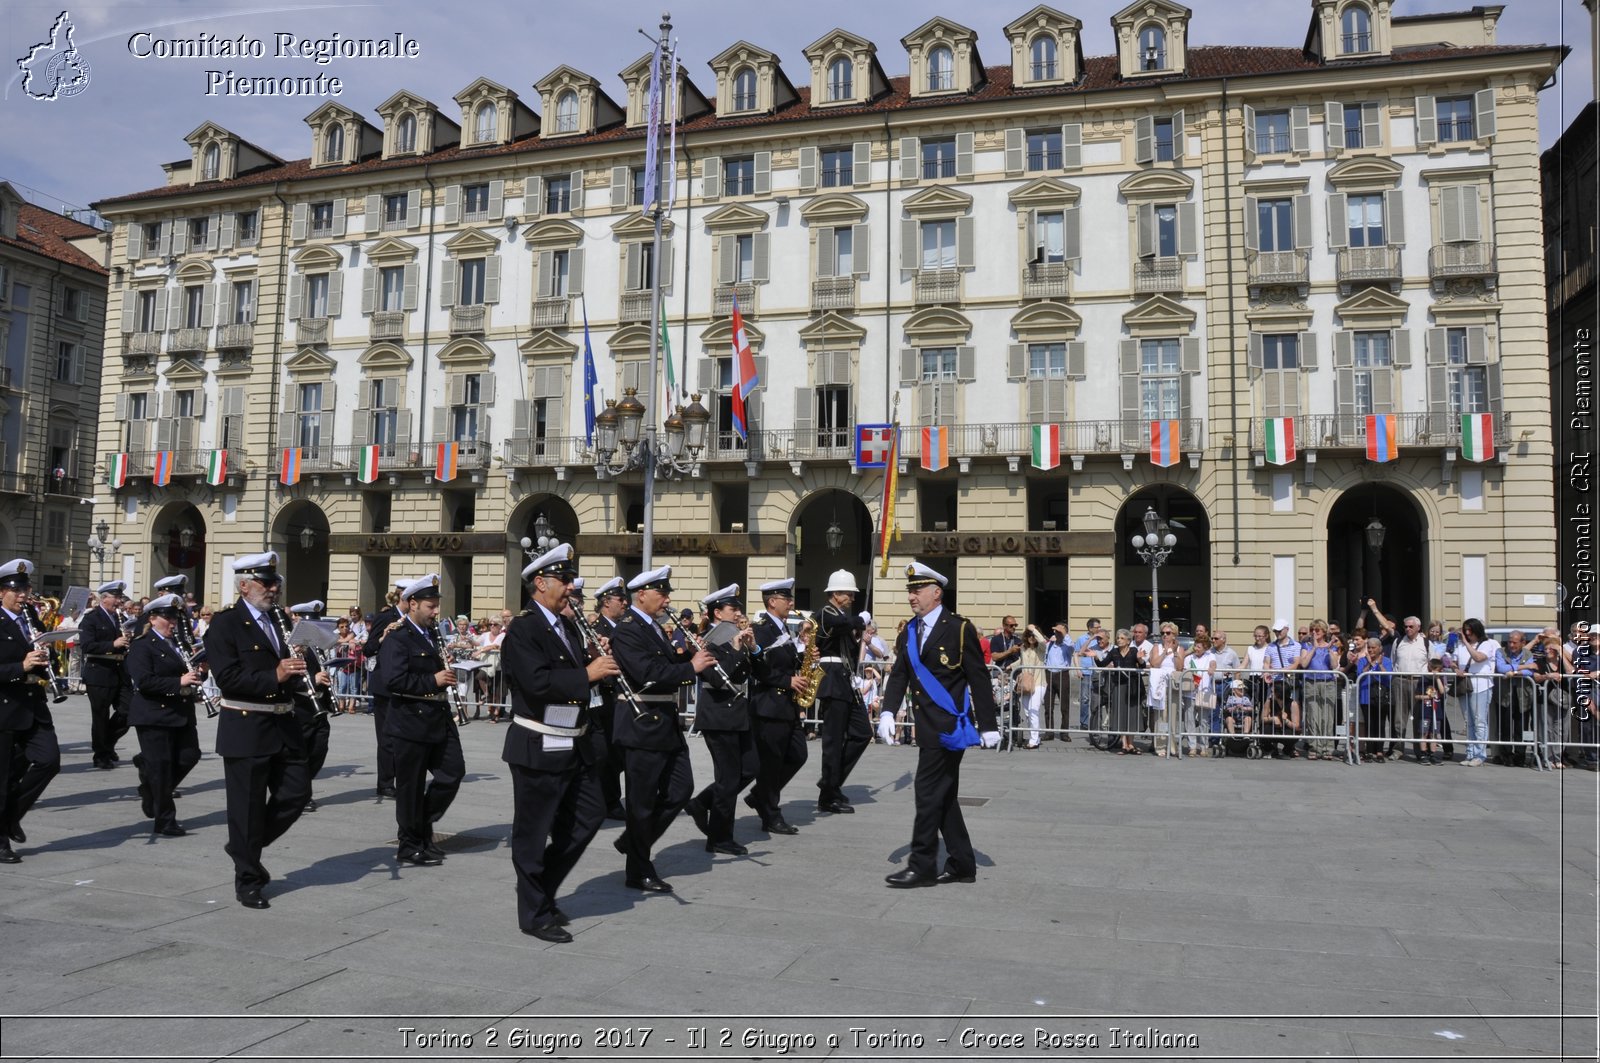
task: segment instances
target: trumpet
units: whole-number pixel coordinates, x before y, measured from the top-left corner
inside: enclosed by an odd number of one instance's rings
[[[22,605],[23,632],[36,649],[43,649],[46,656],[43,679],[51,695],[51,703],[60,703],[66,700],[67,695],[60,689],[55,671],[50,660],[51,654],[49,649],[38,646],[36,640],[48,630],[41,621],[39,613],[34,604],[37,599],[29,598]]]
[[[644,712],[636,694],[625,674],[619,670],[616,680],[625,699],[633,711],[635,724],[644,727],[653,726],[659,722],[659,717]],[[578,627],[586,645],[599,655],[610,656],[608,648],[581,611],[575,609],[573,618]]]

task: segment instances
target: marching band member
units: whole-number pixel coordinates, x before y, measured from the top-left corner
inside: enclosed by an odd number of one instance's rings
[[[854,809],[843,792],[844,783],[872,738],[872,727],[854,684],[854,670],[860,660],[860,646],[865,623],[852,606],[859,592],[852,572],[841,569],[832,573],[825,591],[829,598],[818,615],[816,646],[823,672],[817,696],[821,706],[820,742],[822,758],[817,811],[827,813],[854,813]]]
[[[465,773],[464,755],[446,691],[456,683],[456,673],[447,661],[436,621],[440,598],[438,574],[431,574],[407,583],[398,602],[405,616],[391,624],[381,638],[378,668],[384,675],[390,701],[386,729],[395,766],[395,809],[398,832],[397,860],[416,867],[437,866],[445,859],[444,851],[433,842],[432,824],[441,819],[456,796]]]
[[[307,664],[307,675],[311,677],[318,696],[314,700],[302,685],[296,692],[294,700],[295,716],[301,728],[307,755],[308,785],[313,788],[315,780],[325,764],[328,754],[331,728],[329,712],[322,710],[331,708],[332,676],[323,668],[320,660],[310,646],[303,646],[298,652]],[[320,599],[309,602],[291,606],[288,611],[297,625],[301,620],[321,618],[326,607]],[[311,814],[318,810],[313,791],[303,811]]]
[[[616,684],[614,680],[605,680],[600,685],[601,692],[606,701],[607,710],[596,715],[596,727],[605,734],[608,748],[606,759],[599,767],[603,798],[605,803],[607,819],[623,820],[625,816],[622,799],[623,758],[620,746],[615,742],[612,734],[616,701]],[[621,577],[613,577],[601,586],[594,597],[599,615],[594,626],[597,634],[608,641],[614,635],[617,623],[628,608],[628,595]]]
[[[133,758],[140,775],[138,791],[144,816],[153,820],[152,831],[156,836],[181,837],[188,833],[177,820],[173,792],[201,758],[196,719],[196,700],[205,677],[201,669],[185,663],[179,627],[183,622],[184,604],[178,593],[167,593],[148,602],[142,615],[148,618],[148,630],[130,644],[125,663],[132,691],[129,716],[137,736],[141,754]]]
[[[85,612],[79,624],[79,643],[83,661],[82,676],[89,700],[93,765],[97,768],[112,769],[119,758],[115,751],[116,743],[128,730],[127,713],[129,694],[123,663],[131,638],[123,630],[123,608],[127,600],[128,584],[121,580],[114,580],[98,586],[99,606]]]
[[[998,712],[978,636],[969,621],[943,608],[942,599],[947,577],[918,562],[907,566],[907,591],[914,618],[896,642],[895,661],[886,684],[884,709],[894,712],[910,691],[919,753],[914,785],[915,815],[908,867],[885,878],[893,889],[975,882],[976,862],[959,804],[959,772],[964,749],[947,749],[941,737],[951,736],[964,705],[975,713],[984,748],[998,747]],[[935,872],[936,862],[941,834],[948,854],[943,872]]]
[[[510,765],[513,787],[512,861],[516,874],[519,927],[524,933],[555,944],[572,941],[555,898],[559,888],[597,832],[605,816],[598,769],[605,756],[603,737],[592,725],[606,707],[595,685],[620,671],[610,655],[591,658],[578,625],[568,614],[574,571],[572,546],[564,543],[533,561],[521,574],[531,593],[530,606],[511,623],[502,645],[502,663],[510,691],[512,727],[507,730],[502,757]]]
[[[363,658],[373,664],[367,675],[369,701],[375,729],[377,756],[377,793],[379,797],[395,798],[395,770],[393,754],[387,731],[387,714],[389,706],[389,695],[380,659],[379,649],[383,634],[402,617],[399,604],[400,595],[409,581],[401,579],[387,595],[385,607],[377,613],[369,627],[367,640],[363,649]]]
[[[754,742],[758,756],[758,780],[744,802],[759,814],[763,829],[769,833],[791,835],[799,832],[782,816],[781,791],[807,761],[807,741],[794,695],[804,688],[804,678],[798,675],[799,650],[787,628],[787,618],[794,605],[793,577],[764,583],[760,588],[765,609],[752,626],[759,651],[753,662],[750,702]]]
[[[43,683],[48,669],[48,650],[36,647],[32,639],[41,632],[34,632],[23,607],[31,591],[32,562],[17,558],[0,567],[0,794],[5,802],[0,821],[0,864],[17,864],[21,858],[10,846],[27,841],[20,822],[60,769],[59,748]]]
[[[752,631],[738,627],[743,615],[738,596],[739,584],[731,584],[700,600],[715,625],[705,634],[705,644],[720,666],[700,674],[696,705],[695,728],[704,738],[713,763],[713,781],[687,804],[687,809],[706,838],[706,852],[745,856],[748,850],[732,838],[737,795],[755,779],[759,764],[751,731],[747,692],[751,650],[756,646]]]
[[[256,910],[270,907],[261,892],[271,877],[259,860],[263,849],[287,831],[299,817],[311,792],[303,736],[293,714],[293,690],[304,683],[307,665],[284,644],[284,636],[270,614],[281,588],[275,551],[238,558],[233,565],[240,596],[236,604],[217,611],[204,639],[209,664],[222,697],[222,712],[218,720],[216,748],[224,763],[229,840],[225,850],[234,861],[236,897],[242,905]]]
[[[671,892],[671,885],[661,879],[651,859],[651,849],[692,796],[693,780],[688,752],[676,711],[678,690],[712,665],[714,658],[706,650],[688,654],[675,648],[656,617],[671,603],[670,565],[636,575],[627,585],[633,596],[633,606],[623,615],[612,638],[613,653],[641,703],[637,709],[625,698],[618,701],[614,719],[613,737],[623,749],[626,779],[625,829],[614,845],[627,858],[625,884],[630,888],[653,892]]]

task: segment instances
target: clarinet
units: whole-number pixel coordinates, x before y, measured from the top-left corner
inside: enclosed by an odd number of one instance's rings
[[[470,722],[470,717],[463,697],[456,682],[452,682],[446,689],[446,699],[452,715],[458,719],[460,728],[465,728]],[[440,628],[437,622],[432,622],[429,629],[430,638],[444,668],[451,668],[444,645]]]
[[[35,648],[39,648],[34,640],[46,631],[32,600],[26,600],[22,603],[21,612],[23,634]],[[46,658],[43,678],[50,692],[52,703],[62,703],[68,696],[60,690],[55,672],[50,660],[50,650],[45,650]]]
[[[192,637],[186,630],[188,624],[180,623],[175,630],[176,637],[170,640],[174,650],[187,672],[197,672],[199,668],[194,649],[188,639]],[[220,696],[206,693],[202,684],[193,688],[203,704],[208,718],[214,718],[220,715],[221,700]]]
[[[706,644],[693,630],[690,626],[682,625],[681,629],[690,645],[697,651],[708,651]],[[713,656],[713,667],[717,675],[728,689],[736,692],[741,689],[740,685],[733,682],[714,655]]]
[[[278,630],[283,649],[291,654],[295,652],[289,643],[291,631],[286,612],[280,606],[273,606],[270,610],[270,614]],[[319,694],[311,675],[303,672],[300,677],[305,688],[301,693],[310,698],[315,705],[318,701]]]
[[[633,711],[635,725],[647,727],[656,725],[661,719],[654,714],[645,713],[631,684],[624,673],[619,670],[616,679],[624,697]],[[609,652],[581,610],[575,609],[573,618],[586,645],[601,655],[609,656]]]

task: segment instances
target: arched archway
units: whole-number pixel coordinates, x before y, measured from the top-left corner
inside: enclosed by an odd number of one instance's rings
[[[870,570],[873,551],[873,519],[865,502],[853,493],[838,489],[826,489],[807,496],[796,509],[790,530],[790,540],[795,550],[794,568],[796,605],[803,609],[817,609],[827,600],[824,592],[830,573],[841,568],[851,571],[863,593],[871,585]],[[859,603],[865,609],[864,596]]]
[[[1143,533],[1143,517],[1149,508],[1166,521],[1178,541],[1157,573],[1160,620],[1175,622],[1182,632],[1192,631],[1196,622],[1211,622],[1209,519],[1201,502],[1186,490],[1168,483],[1150,485],[1133,494],[1123,505],[1115,525],[1119,561],[1116,572],[1115,615],[1113,619],[1101,618],[1106,627],[1130,626],[1138,622],[1151,623],[1151,568],[1132,545],[1132,536]]]
[[[273,523],[272,546],[280,555],[279,568],[284,580],[279,604],[286,606],[316,599],[324,600],[330,612],[342,609],[350,603],[327,603],[329,584],[329,521],[319,506],[307,499],[297,499],[285,506],[278,514]]]
[[[578,518],[570,503],[559,495],[545,493],[529,495],[513,511],[507,524],[506,588],[505,601],[514,609],[518,609],[527,601],[520,575],[529,562],[530,556],[519,544],[526,537],[537,557],[541,535],[545,537],[547,550],[550,542],[573,543],[581,530]],[[586,581],[592,581],[596,587],[605,580],[593,578],[598,574],[585,573]]]
[[[148,575],[144,587],[133,590],[148,593],[149,587],[162,578],[180,574],[188,577],[188,592],[194,594],[197,601],[204,602],[206,595],[206,522],[197,507],[186,501],[169,504],[158,513],[152,524]]]
[[[1348,632],[1362,611],[1366,597],[1372,597],[1387,618],[1396,621],[1411,613],[1426,618],[1429,614],[1427,524],[1423,511],[1406,492],[1383,483],[1364,483],[1345,492],[1330,509],[1327,521],[1327,562],[1328,582],[1327,619],[1340,621]]]

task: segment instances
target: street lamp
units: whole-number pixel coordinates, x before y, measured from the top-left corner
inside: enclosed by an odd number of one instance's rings
[[[303,550],[308,551],[312,549],[315,545],[316,537],[314,530],[309,526],[303,527],[299,535],[299,541]]]
[[[1159,607],[1158,570],[1169,558],[1177,541],[1167,521],[1160,517],[1152,507],[1148,507],[1142,519],[1144,534],[1135,534],[1131,539],[1131,544],[1144,562],[1151,568],[1152,632],[1159,632]]]
[[[649,472],[659,469],[672,478],[693,475],[706,444],[711,414],[700,402],[700,393],[694,393],[689,407],[678,406],[664,419],[659,437],[645,425],[646,409],[634,388],[627,388],[621,401],[607,400],[606,407],[595,418],[595,469],[599,477],[615,476],[641,468]]]
[[[184,527],[178,530],[178,538],[180,547],[187,550],[193,546],[195,537],[193,529],[188,527]]]
[[[1386,534],[1386,527],[1378,517],[1375,515],[1370,518],[1365,527],[1365,536],[1368,547],[1375,553],[1381,553]]]
[[[539,511],[535,516],[533,528],[534,535],[531,539],[525,536],[520,539],[519,544],[530,563],[547,552],[560,545],[560,540],[543,511]]]
[[[830,522],[824,532],[825,543],[830,553],[837,553],[842,547],[844,540],[844,533],[837,519],[836,500]]]
[[[86,542],[88,549],[99,565],[100,582],[105,583],[105,569],[108,555],[115,556],[119,554],[123,545],[120,538],[110,538],[111,528],[103,518],[96,525]]]

